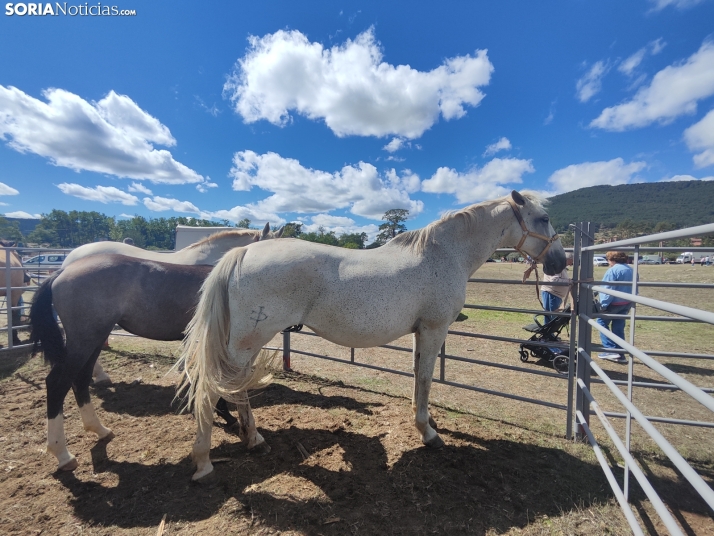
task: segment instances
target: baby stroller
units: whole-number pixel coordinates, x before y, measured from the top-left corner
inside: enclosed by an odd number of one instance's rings
[[[557,372],[563,374],[568,374],[569,361],[569,349],[562,349],[524,343],[520,345],[520,360],[525,363],[531,357],[549,361]],[[539,314],[534,316],[534,323],[523,327],[523,329],[533,334],[528,341],[539,342],[556,342],[560,341],[559,335],[564,328],[570,323],[570,316],[555,316],[551,320],[544,323],[539,322],[538,317],[545,317],[545,314]],[[570,313],[570,306],[562,312]]]

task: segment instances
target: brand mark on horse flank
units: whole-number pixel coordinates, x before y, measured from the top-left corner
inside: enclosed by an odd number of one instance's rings
[[[264,313],[263,312],[264,306],[259,306],[259,310],[258,311],[254,310],[251,311],[251,316],[249,317],[250,319],[255,321],[254,329],[257,325],[260,321],[266,320],[269,317]]]

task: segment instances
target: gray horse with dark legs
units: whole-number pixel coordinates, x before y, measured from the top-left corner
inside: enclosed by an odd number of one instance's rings
[[[99,421],[88,393],[93,368],[105,341],[115,324],[136,335],[155,340],[180,340],[197,304],[200,287],[213,267],[204,265],[187,266],[132,258],[121,255],[99,255],[83,258],[56,272],[42,283],[35,296],[30,312],[31,338],[34,353],[40,348],[52,368],[46,379],[48,430],[48,451],[55,455],[60,470],[72,470],[77,467],[77,459],[67,450],[63,422],[63,401],[71,388],[74,393],[85,429],[96,433],[99,439],[110,440],[114,434]],[[53,304],[62,321],[66,338],[66,344],[52,311]]]

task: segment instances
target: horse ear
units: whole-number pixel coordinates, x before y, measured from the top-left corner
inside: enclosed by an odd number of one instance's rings
[[[274,232],[273,238],[280,238],[282,235],[285,229],[285,225],[282,225],[278,231]]]
[[[267,238],[270,232],[270,226],[269,222],[267,222],[264,227],[261,233],[260,240],[263,240]]]
[[[520,206],[524,206],[526,204],[526,200],[518,191],[514,190],[511,192],[511,196],[513,200],[516,204]]]

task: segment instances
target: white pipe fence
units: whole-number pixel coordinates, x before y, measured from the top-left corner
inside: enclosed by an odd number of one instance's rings
[[[460,337],[555,348],[569,351],[567,374],[493,362],[456,355],[448,354],[446,341],[440,352],[438,377],[432,381],[445,385],[565,411],[566,437],[587,439],[592,446],[627,520],[635,534],[643,533],[629,505],[629,474],[633,474],[667,529],[673,534],[682,534],[681,529],[644,475],[631,453],[631,421],[633,417],[667,456],[712,510],[714,510],[714,492],[668,441],[658,431],[652,423],[663,423],[686,426],[714,428],[714,422],[646,416],[631,402],[634,388],[680,391],[690,396],[709,410],[714,412],[713,388],[696,386],[656,361],[653,356],[714,360],[713,354],[641,349],[635,345],[635,322],[694,322],[714,324],[714,313],[636,295],[638,287],[714,289],[714,284],[690,283],[637,282],[638,260],[640,251],[709,251],[714,248],[644,246],[649,243],[714,233],[713,224],[599,245],[593,244],[593,226],[589,223],[579,223],[575,228],[573,279],[575,290],[575,301],[572,313],[548,313],[555,316],[570,316],[569,340],[560,342],[540,342],[508,337],[450,330],[449,337]],[[567,398],[560,403],[518,395],[445,379],[448,361],[488,367],[545,377],[567,382]],[[604,288],[601,282],[593,281],[593,252],[620,249],[634,252],[634,268],[633,294]],[[592,327],[620,345],[620,353],[628,358],[628,380],[613,380],[592,359],[593,352],[600,348],[592,344]],[[595,312],[592,293],[606,290],[608,294],[679,316],[637,316],[634,306],[628,315],[611,315]],[[410,377],[412,373],[357,361],[354,349],[350,349],[350,360],[292,348],[291,336],[317,336],[312,332],[304,331],[299,333],[283,332],[283,367],[290,371],[290,354],[298,354]],[[621,488],[608,464],[590,427],[590,415],[596,415],[624,461],[625,469]],[[591,391],[592,382],[605,385],[625,409],[624,413],[602,411]],[[623,340],[598,324],[596,318],[626,318],[630,320],[629,341]],[[666,382],[634,380],[633,367],[635,360],[661,375]],[[465,304],[467,309],[536,315],[544,312],[540,310]],[[9,333],[19,327],[13,325],[12,312],[23,308],[10,306],[9,296],[5,308],[0,311],[6,313],[7,327],[0,330],[8,332],[8,347],[0,350],[0,355],[14,348]],[[9,266],[11,248],[3,248],[7,259],[5,272],[7,297],[10,293],[11,271],[17,269]],[[472,283],[524,285],[519,280],[469,279]],[[620,438],[610,422],[610,418],[625,418],[625,439]],[[40,265],[29,269],[38,283],[50,273]],[[393,345],[384,345],[386,349],[411,353],[412,349]],[[21,287],[25,291],[34,291],[38,286]],[[536,285],[528,280],[525,285]],[[618,282],[622,287],[628,283]]]

